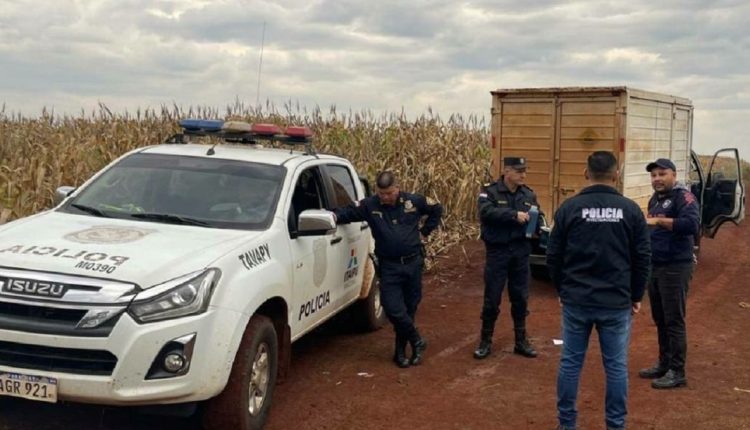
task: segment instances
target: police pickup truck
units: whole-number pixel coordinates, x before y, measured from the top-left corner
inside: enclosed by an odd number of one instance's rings
[[[117,159],[77,188],[63,187],[57,190],[58,205],[53,209],[0,226],[0,395],[46,402],[68,401],[112,405],[157,406],[168,405],[186,414],[199,405],[206,429],[254,429],[262,427],[270,406],[277,377],[283,377],[290,358],[290,343],[347,308],[363,329],[377,329],[385,322],[377,282],[369,254],[374,246],[368,225],[363,222],[337,226],[329,210],[365,198],[369,188],[347,159],[313,152],[309,128],[204,120],[182,120],[183,131],[162,144],[136,149]],[[264,139],[295,145],[302,144],[305,150],[269,147]]]

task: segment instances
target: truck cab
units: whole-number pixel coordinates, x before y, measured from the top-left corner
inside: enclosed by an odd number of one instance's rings
[[[737,148],[725,148],[716,152],[708,165],[708,170],[704,172],[701,161],[695,153],[691,153],[691,168],[688,182],[692,193],[696,196],[701,206],[701,235],[710,238],[714,238],[720,227],[728,221],[738,225],[745,217],[745,188],[742,176],[741,160]]]
[[[346,309],[361,328],[375,330],[385,323],[375,271],[368,257],[374,246],[368,224],[363,222],[337,226],[330,210],[363,199],[368,191],[350,162],[342,157],[314,153],[309,129],[218,121],[184,120],[182,131],[162,144],[134,150],[114,161],[79,187],[60,187],[56,208],[0,225],[0,394],[45,402],[69,401],[124,406],[174,406],[191,412],[201,402],[205,428],[261,429],[271,405],[275,383],[288,367],[291,343]],[[210,145],[195,143],[196,139],[209,139]],[[286,148],[267,148],[278,143]]]

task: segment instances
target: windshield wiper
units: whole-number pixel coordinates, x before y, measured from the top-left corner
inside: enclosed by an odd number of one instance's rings
[[[158,213],[135,213],[130,215],[131,217],[141,219],[160,221],[171,223],[188,225],[203,226],[207,226],[211,225],[207,222],[196,219],[172,214]]]
[[[70,205],[75,208],[93,215],[100,217],[112,217],[101,210],[97,208],[89,206],[74,203]]]

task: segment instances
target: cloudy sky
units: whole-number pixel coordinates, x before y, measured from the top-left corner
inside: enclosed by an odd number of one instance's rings
[[[723,146],[743,147],[743,158],[750,158],[747,125],[750,121],[750,4],[747,0],[640,0],[618,1],[480,0],[476,1],[412,0],[172,0],[0,0],[0,100],[6,111],[36,117],[44,107],[71,114],[94,110],[100,102],[117,111],[176,104],[223,107],[237,100],[253,105],[257,98],[281,105],[290,100],[308,107],[336,105],[339,110],[403,111],[414,117],[430,107],[445,117],[452,113],[488,115],[492,88],[583,85],[624,85],[691,98],[695,106],[695,147],[703,154]],[[256,92],[264,22],[266,26],[260,92]]]

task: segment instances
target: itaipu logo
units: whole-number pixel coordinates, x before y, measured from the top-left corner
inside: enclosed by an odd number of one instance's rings
[[[351,249],[351,254],[347,268],[344,278],[344,282],[346,282],[357,276],[359,266],[357,257],[356,253],[356,249]]]
[[[65,235],[64,239],[74,242],[88,244],[117,244],[131,242],[138,240],[149,234],[154,232],[155,230],[128,227],[114,226],[98,226]]]

